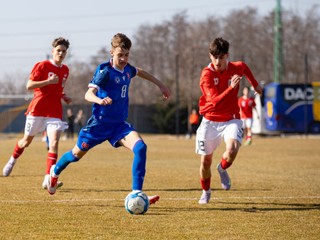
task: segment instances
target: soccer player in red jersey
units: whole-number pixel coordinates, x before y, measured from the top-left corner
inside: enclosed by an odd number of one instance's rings
[[[238,100],[238,104],[240,108],[240,111],[241,119],[243,122],[245,141],[245,145],[250,145],[252,141],[252,131],[251,131],[253,119],[253,109],[255,109],[256,104],[254,98],[250,96],[250,91],[248,87],[244,87],[243,90],[243,94]]]
[[[17,160],[21,155],[26,147],[30,145],[35,135],[46,130],[49,141],[49,147],[47,155],[47,164],[45,180],[43,182],[43,188],[47,188],[46,184],[46,180],[49,176],[50,167],[57,162],[58,146],[61,132],[66,128],[66,123],[62,121],[62,112],[63,114],[61,99],[63,99],[66,103],[70,103],[71,99],[64,94],[64,89],[69,73],[68,67],[62,63],[66,56],[69,45],[69,41],[61,37],[54,39],[52,46],[52,59],[36,63],[33,68],[26,86],[27,90],[34,90],[34,95],[32,101],[31,101],[25,114],[26,116],[25,130],[23,138],[16,143],[13,153],[9,160],[3,169],[3,176],[9,176]]]
[[[203,117],[202,121],[197,131],[196,142],[196,153],[201,154],[200,175],[200,181],[203,191],[198,204],[206,204],[210,201],[211,193],[211,189],[210,185],[211,179],[211,168],[213,153],[224,139],[226,146],[220,162],[217,167],[220,176],[222,188],[226,190],[230,190],[231,184],[230,179],[226,170],[234,161],[241,145],[243,131],[242,126],[242,122],[240,118],[240,110],[238,104],[238,98],[239,84],[243,75],[247,78],[257,93],[261,94],[262,90],[248,66],[243,62],[228,62],[229,52],[229,42],[221,38],[216,38],[210,43],[209,50],[209,56],[211,60],[210,64],[202,70],[200,81],[200,86],[202,94],[199,100],[199,112]]]

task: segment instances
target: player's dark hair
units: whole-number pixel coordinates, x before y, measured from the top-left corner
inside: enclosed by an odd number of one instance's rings
[[[125,34],[121,33],[116,33],[118,34],[114,35],[111,41],[111,44],[112,48],[116,48],[119,47],[123,49],[130,50],[130,49],[132,45],[131,41]]]
[[[225,40],[222,38],[216,38],[210,43],[209,50],[210,54],[214,56],[227,54],[229,50],[229,42]]]
[[[68,50],[70,44],[68,40],[62,37],[59,37],[55,39],[54,40],[52,43],[52,45],[54,48],[60,45],[64,45]]]

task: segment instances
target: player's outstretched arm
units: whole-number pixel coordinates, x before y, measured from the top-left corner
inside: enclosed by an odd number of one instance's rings
[[[257,92],[260,96],[262,93],[262,87],[259,85],[254,88],[255,92]]]
[[[147,80],[153,83],[159,87],[162,93],[164,99],[166,100],[170,97],[171,93],[170,89],[166,86],[159,80],[151,74],[140,68],[136,68],[138,69],[138,71],[137,75],[142,78]]]

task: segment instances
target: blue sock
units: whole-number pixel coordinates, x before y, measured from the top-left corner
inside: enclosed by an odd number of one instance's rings
[[[54,174],[56,175],[60,175],[60,174],[71,162],[75,162],[79,160],[79,158],[75,157],[72,152],[72,150],[69,151],[62,155],[58,162],[57,162],[55,167],[54,170]]]
[[[146,158],[147,146],[142,140],[138,140],[134,146],[133,149],[134,156],[132,168],[132,190],[142,190],[145,175],[146,171]]]

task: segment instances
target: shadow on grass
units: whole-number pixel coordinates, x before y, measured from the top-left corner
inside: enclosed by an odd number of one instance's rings
[[[262,212],[281,211],[301,211],[320,210],[320,204],[300,203],[292,203],[294,204],[288,203],[256,203],[248,202],[244,203],[232,202],[214,202],[205,205],[198,205],[198,207],[183,208],[175,207],[157,207],[157,210],[160,210],[164,212],[168,212],[193,211],[197,212],[218,211],[236,211],[252,213]],[[229,207],[219,207],[222,205],[233,205]],[[247,207],[239,206],[240,205],[248,205]],[[216,207],[210,207],[210,205],[216,205]]]
[[[183,207],[162,207],[163,204],[159,203],[151,206],[149,211],[145,214],[148,215],[156,216],[166,215],[174,213],[185,212],[206,212],[213,211],[217,212],[222,211],[234,212],[257,213],[265,212],[288,211],[303,211],[320,210],[320,204],[302,204],[276,203],[228,203],[235,206],[229,207],[208,207],[212,204],[205,205],[197,205],[197,207],[187,207],[189,208]],[[252,205],[249,207],[241,207],[243,206],[235,207],[239,204],[244,205],[242,204]],[[114,208],[123,208],[123,205],[111,206]],[[99,207],[110,207],[107,205],[96,205]],[[262,208],[261,205],[268,205]],[[219,205],[225,204],[227,203],[219,203]],[[251,206],[256,204],[257,206]],[[212,203],[213,205],[217,203]]]
[[[270,202],[271,198],[265,199],[262,196],[261,201],[246,201],[246,197],[239,197],[239,202],[231,201],[232,197],[228,198],[227,196],[225,201],[221,201],[221,198],[217,199],[213,198],[209,204],[203,205],[198,204],[197,196],[193,199],[191,198],[186,201],[184,199],[183,204],[178,204],[179,200],[178,198],[174,204],[170,203],[170,204],[165,203],[165,197],[164,201],[154,206],[158,213],[153,213],[157,215],[164,215],[168,213],[190,211],[200,212],[215,211],[236,211],[252,213],[278,211],[299,211],[320,210],[320,204],[316,203],[315,204],[309,203],[289,203],[289,199],[281,198],[277,199],[276,201]],[[92,188],[88,189],[74,188],[68,188],[64,187],[58,190],[61,192],[68,193],[76,192],[81,193],[110,193],[114,192],[127,193],[131,191],[131,189],[98,189]],[[175,192],[179,193],[190,192],[195,192],[200,193],[202,189],[198,188],[148,188],[143,190],[146,192]],[[232,192],[269,192],[273,189],[255,189],[252,188],[248,189],[232,189]],[[213,191],[226,191],[222,189],[213,189]],[[297,199],[293,198],[290,198],[291,201]],[[186,207],[187,203],[190,207]],[[120,205],[116,207],[124,207]],[[103,195],[101,195],[102,199]]]
[[[131,189],[92,189],[94,188],[89,189],[71,188],[64,187],[60,189],[59,190],[59,191],[64,192],[73,192],[71,191],[80,192],[95,192],[99,193],[106,192],[126,192],[126,193],[131,191]],[[142,190],[145,192],[192,192],[196,191],[197,192],[202,192],[201,188],[168,188],[164,189],[158,188],[147,188]],[[232,189],[232,192],[254,192],[258,191],[260,192],[267,191],[271,191],[271,189],[255,189],[249,188],[251,189]],[[220,191],[225,192],[225,190],[221,189],[222,188],[216,189],[212,188],[212,191],[217,192],[215,191]]]

